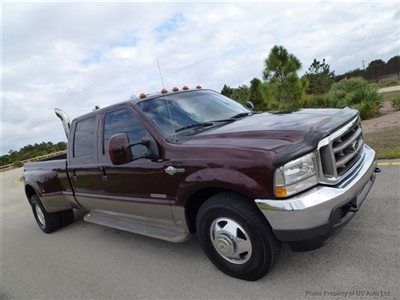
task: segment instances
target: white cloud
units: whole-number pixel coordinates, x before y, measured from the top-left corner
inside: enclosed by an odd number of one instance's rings
[[[51,110],[55,107],[62,108],[74,117],[91,110],[94,106],[118,102],[143,91],[152,92],[161,89],[155,58],[160,61],[165,83],[168,87],[199,84],[219,91],[224,84],[235,86],[246,83],[255,76],[261,77],[264,60],[273,44],[280,44],[300,58],[304,71],[314,58],[325,58],[337,74],[361,66],[362,59],[366,62],[376,58],[387,59],[400,52],[399,6],[395,3],[378,4],[346,3],[288,3],[284,4],[258,3],[155,3],[151,4],[137,3],[42,3],[18,4],[4,3],[2,20],[3,28],[3,107],[2,115],[3,153],[31,143],[47,140],[57,141],[63,138],[62,126]]]

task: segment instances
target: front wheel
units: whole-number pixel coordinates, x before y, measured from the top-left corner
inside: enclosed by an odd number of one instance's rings
[[[212,263],[220,270],[228,275],[245,280],[257,280],[264,276],[271,268],[279,255],[280,247],[279,241],[277,241],[264,217],[250,201],[252,201],[238,194],[229,192],[225,192],[216,195],[207,200],[201,207],[197,215],[196,222],[196,226],[200,243],[204,251]]]

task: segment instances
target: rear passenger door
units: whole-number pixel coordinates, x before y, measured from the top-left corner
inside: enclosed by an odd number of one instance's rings
[[[90,208],[92,200],[101,188],[101,173],[98,165],[97,144],[97,136],[99,124],[99,115],[93,116],[81,119],[74,123],[70,131],[74,134],[72,147],[69,147],[68,159],[68,171],[74,190],[75,196],[80,205],[86,208]]]

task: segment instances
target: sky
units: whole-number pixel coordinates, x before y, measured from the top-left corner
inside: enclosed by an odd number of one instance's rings
[[[301,74],[305,72],[314,58],[321,60],[325,58],[337,75],[362,66],[362,60],[367,65],[371,60],[379,58],[386,60],[400,53],[400,2],[384,3],[335,3],[324,1],[309,3],[109,3],[2,3],[2,59],[1,154],[6,154],[10,149],[17,150],[26,144],[47,141],[57,142],[66,140],[60,120],[54,115],[53,108],[58,107],[65,111],[73,118],[90,111],[97,105],[103,106],[129,99],[132,95],[161,91],[161,85],[156,59],[158,58],[166,87],[189,85],[193,87],[199,85],[220,91],[224,84],[234,87],[248,83],[254,77],[261,78],[265,59],[273,45],[282,45],[299,58],[302,63]]]

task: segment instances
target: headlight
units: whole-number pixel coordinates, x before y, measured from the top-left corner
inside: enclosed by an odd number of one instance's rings
[[[275,170],[274,181],[274,192],[276,197],[284,197],[292,195],[297,193],[317,184],[318,182],[317,169],[316,158],[314,153],[310,153],[306,155],[295,160],[291,161],[279,168]]]

